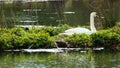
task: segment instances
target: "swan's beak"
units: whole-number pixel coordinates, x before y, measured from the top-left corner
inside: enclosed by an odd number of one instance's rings
[[[96,17],[99,17],[97,14]]]
[[[103,17],[96,15],[95,17],[103,19],[105,18],[102,16]]]
[[[96,12],[95,13],[94,17],[99,17]]]
[[[95,15],[95,17],[100,17],[97,15]]]

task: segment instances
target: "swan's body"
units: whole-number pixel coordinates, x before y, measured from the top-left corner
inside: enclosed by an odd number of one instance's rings
[[[61,34],[67,35],[78,34],[84,33],[87,34],[92,34],[90,33],[96,32],[96,29],[94,25],[94,17],[96,17],[96,12],[92,12],[90,15],[90,28],[91,30],[84,28],[72,28],[65,31],[66,32]]]

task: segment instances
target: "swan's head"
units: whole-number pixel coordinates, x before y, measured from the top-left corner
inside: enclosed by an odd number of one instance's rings
[[[96,17],[97,15],[97,13],[96,12],[92,12],[91,15],[91,16]]]

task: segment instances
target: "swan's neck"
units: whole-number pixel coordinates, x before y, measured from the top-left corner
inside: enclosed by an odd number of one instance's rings
[[[90,26],[91,32],[96,32],[96,29],[94,23],[94,15],[91,14],[90,17]]]

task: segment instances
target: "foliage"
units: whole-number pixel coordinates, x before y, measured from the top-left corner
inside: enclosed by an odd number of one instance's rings
[[[90,35],[92,39],[92,44],[93,42],[94,47],[103,47],[107,48],[112,46],[113,45],[119,44],[120,42],[120,35],[114,32],[112,32],[109,30],[103,30],[98,32],[97,32]]]
[[[31,33],[35,33],[36,34],[41,33],[45,33],[45,31],[43,29],[39,28],[31,28],[33,29],[26,30],[26,32]]]
[[[0,28],[0,47],[1,51],[3,49],[15,49],[32,48],[52,48],[56,47],[55,45],[55,41],[58,42],[64,42],[70,44],[70,47],[103,47],[108,48],[114,46],[112,45],[116,45],[120,44],[120,31],[119,33],[120,29],[120,24],[117,24],[117,25],[113,27],[106,30],[102,30],[95,32],[97,33],[92,33],[91,35],[87,35],[83,33],[84,34],[74,34],[70,36],[60,35],[57,34],[62,33],[62,32],[69,28],[71,28],[70,26],[66,25],[62,25],[60,26],[62,27],[58,26],[54,28],[50,26],[48,28],[46,25],[46,27],[30,29],[31,30],[25,30],[21,28],[8,28],[10,29],[4,28]],[[63,44],[62,46],[64,46]]]
[[[2,49],[6,49],[14,47],[12,45],[12,35],[9,33],[2,33],[4,34],[0,35],[0,48]]]
[[[50,37],[48,33],[41,33],[37,34],[33,33],[31,34],[29,34],[28,37],[31,42],[31,45],[34,45],[33,48],[42,48],[55,47],[51,45],[55,42],[54,38]]]
[[[13,28],[11,29],[4,29],[0,30],[1,31],[0,36],[0,45],[1,49],[16,49],[27,48],[31,47],[32,48],[44,48],[55,47],[53,45],[55,42],[54,38],[52,36],[51,38],[49,34],[42,31],[38,32],[40,31],[37,32],[37,29],[35,30],[26,31],[20,28]]]
[[[9,33],[10,31],[6,28],[0,28],[0,35],[4,33]]]
[[[72,27],[66,24],[61,24],[56,27],[59,28],[63,31],[64,31],[71,28]]]
[[[40,28],[43,30],[48,33],[49,33],[50,36],[53,36],[58,34],[59,33],[59,29],[54,28],[49,26],[50,27],[46,27]]]
[[[64,25],[58,25],[57,27],[49,26],[42,27],[41,30],[42,30],[50,34],[50,36],[54,36],[59,34],[63,32],[67,29],[71,27],[70,26],[66,24],[62,24]]]
[[[26,34],[25,30],[24,30],[21,28],[13,28],[9,31],[11,31],[11,34],[15,34],[17,36],[24,36]]]
[[[68,37],[68,38],[65,39],[65,41],[72,45],[74,46],[72,47],[87,47],[92,45],[90,36],[85,34],[73,34],[73,35]]]
[[[120,34],[120,23],[117,23],[117,25],[111,28],[110,27],[111,32],[116,32],[114,33]]]

